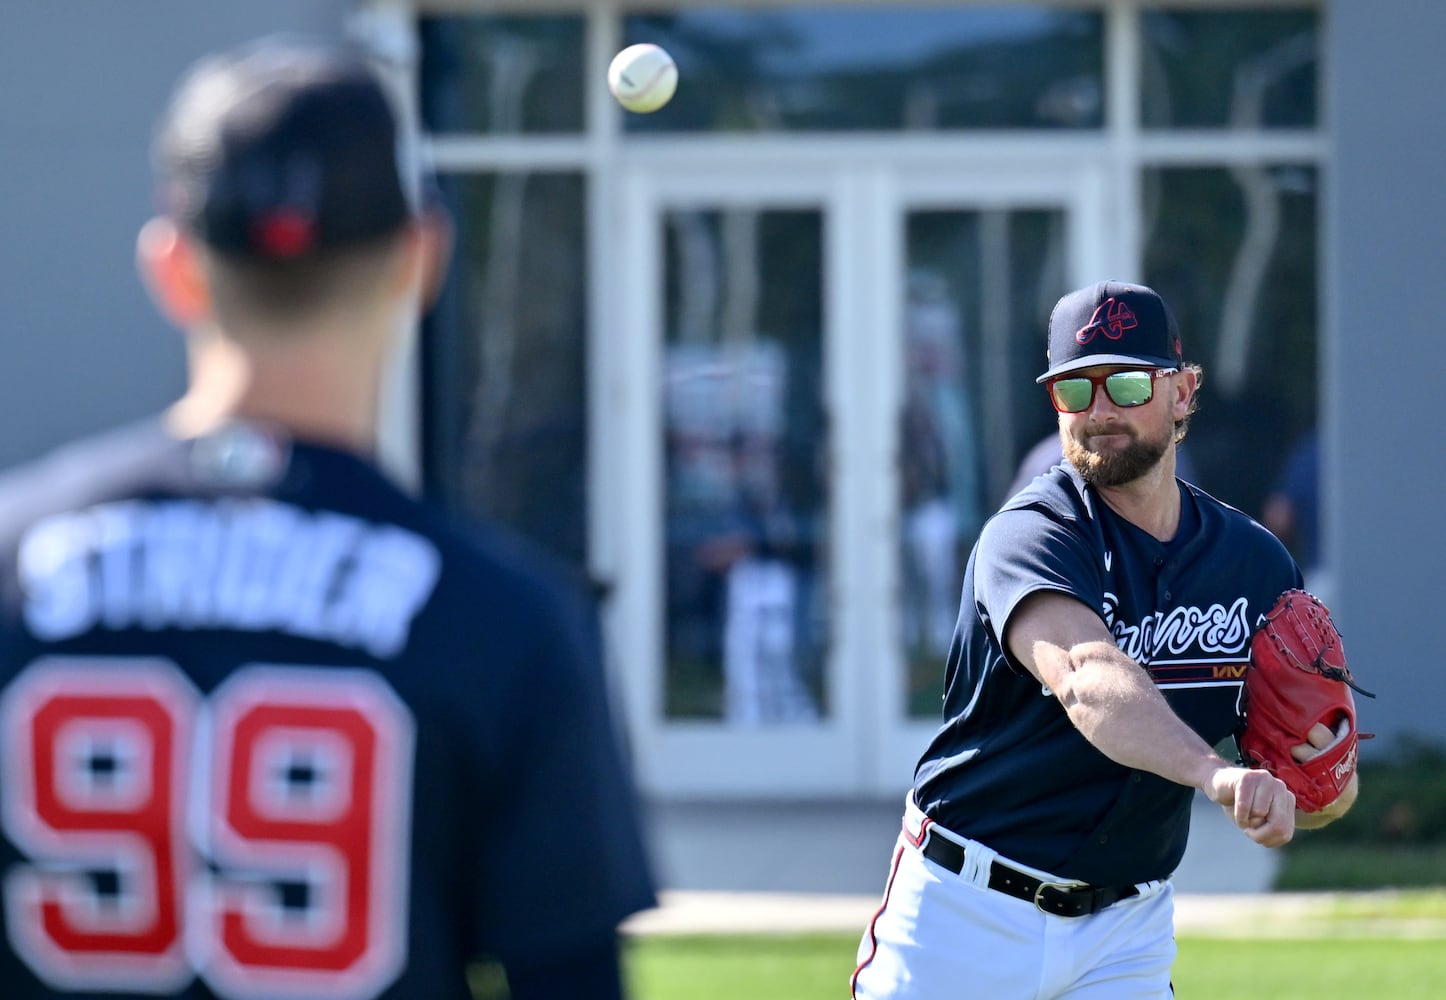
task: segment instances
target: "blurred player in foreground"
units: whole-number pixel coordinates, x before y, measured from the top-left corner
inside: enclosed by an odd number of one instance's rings
[[[945,673],[944,722],[918,763],[882,906],[862,937],[853,997],[1150,1000],[1169,997],[1174,953],[1171,875],[1184,853],[1195,789],[1205,793],[1252,841],[1270,847],[1285,844],[1300,827],[1322,826],[1348,810],[1358,791],[1354,774],[1335,801],[1314,813],[1300,812],[1286,783],[1265,770],[1232,766],[1212,749],[1236,732],[1238,702],[1256,620],[1302,577],[1284,546],[1260,525],[1177,477],[1177,448],[1195,408],[1202,370],[1184,362],[1176,323],[1160,296],[1144,286],[1108,281],[1065,295],[1050,317],[1048,370],[1040,377],[1056,407],[1066,462],[1034,480],[985,525],[965,572],[962,605]],[[1335,736],[1320,724],[1289,752],[1297,761],[1316,757]]]
[[[655,901],[630,785],[609,716],[594,612],[562,575],[492,529],[460,530],[392,485],[372,460],[384,363],[444,265],[446,224],[418,203],[385,90],[360,56],[318,44],[270,38],[202,61],[182,83],[158,131],[155,154],[162,214],[142,229],[138,262],[161,311],[187,334],[190,389],[162,418],[77,444],[7,477],[0,486],[0,868],[4,872],[0,988],[6,1000],[75,995],[211,998],[468,998],[467,964],[483,954],[504,963],[514,1000],[621,996],[616,925]]]

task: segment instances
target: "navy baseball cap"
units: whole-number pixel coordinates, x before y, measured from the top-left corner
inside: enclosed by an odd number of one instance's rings
[[[1059,300],[1050,317],[1047,362],[1049,369],[1035,380],[1040,383],[1069,372],[1098,365],[1128,365],[1161,368],[1180,368],[1183,362],[1181,342],[1175,318],[1160,295],[1146,286],[1110,280],[1070,292]]]
[[[223,252],[263,259],[290,259],[379,238],[399,230],[413,213],[395,111],[378,75],[359,50],[286,36],[273,36],[200,60],[181,81],[157,133],[153,156],[161,207],[205,243]]]

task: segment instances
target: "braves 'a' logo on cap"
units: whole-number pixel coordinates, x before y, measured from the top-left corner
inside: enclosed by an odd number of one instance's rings
[[[1112,297],[1107,299],[1097,307],[1088,323],[1076,332],[1075,339],[1080,345],[1087,345],[1093,340],[1096,334],[1102,332],[1109,340],[1119,340],[1126,330],[1138,327],[1138,320],[1133,310],[1125,303]]]

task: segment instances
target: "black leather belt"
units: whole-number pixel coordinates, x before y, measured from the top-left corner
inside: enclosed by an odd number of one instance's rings
[[[1043,912],[1063,917],[1079,917],[1095,913],[1119,901],[1140,894],[1135,884],[1119,887],[1096,887],[1078,884],[1044,881],[996,861],[992,863],[988,885],[990,889],[1033,903]],[[965,848],[931,832],[921,851],[927,859],[957,875],[963,870]]]

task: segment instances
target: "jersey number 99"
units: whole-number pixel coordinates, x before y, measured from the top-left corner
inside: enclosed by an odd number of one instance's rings
[[[0,803],[5,833],[28,860],[10,868],[3,885],[5,916],[13,946],[40,978],[57,988],[173,993],[199,974],[217,994],[236,1000],[279,993],[332,1000],[363,1000],[385,989],[404,965],[411,763],[415,730],[410,713],[380,677],[370,671],[253,665],[236,672],[204,701],[174,664],[159,660],[48,658],[33,663],[6,691],[0,709],[5,765]]]

